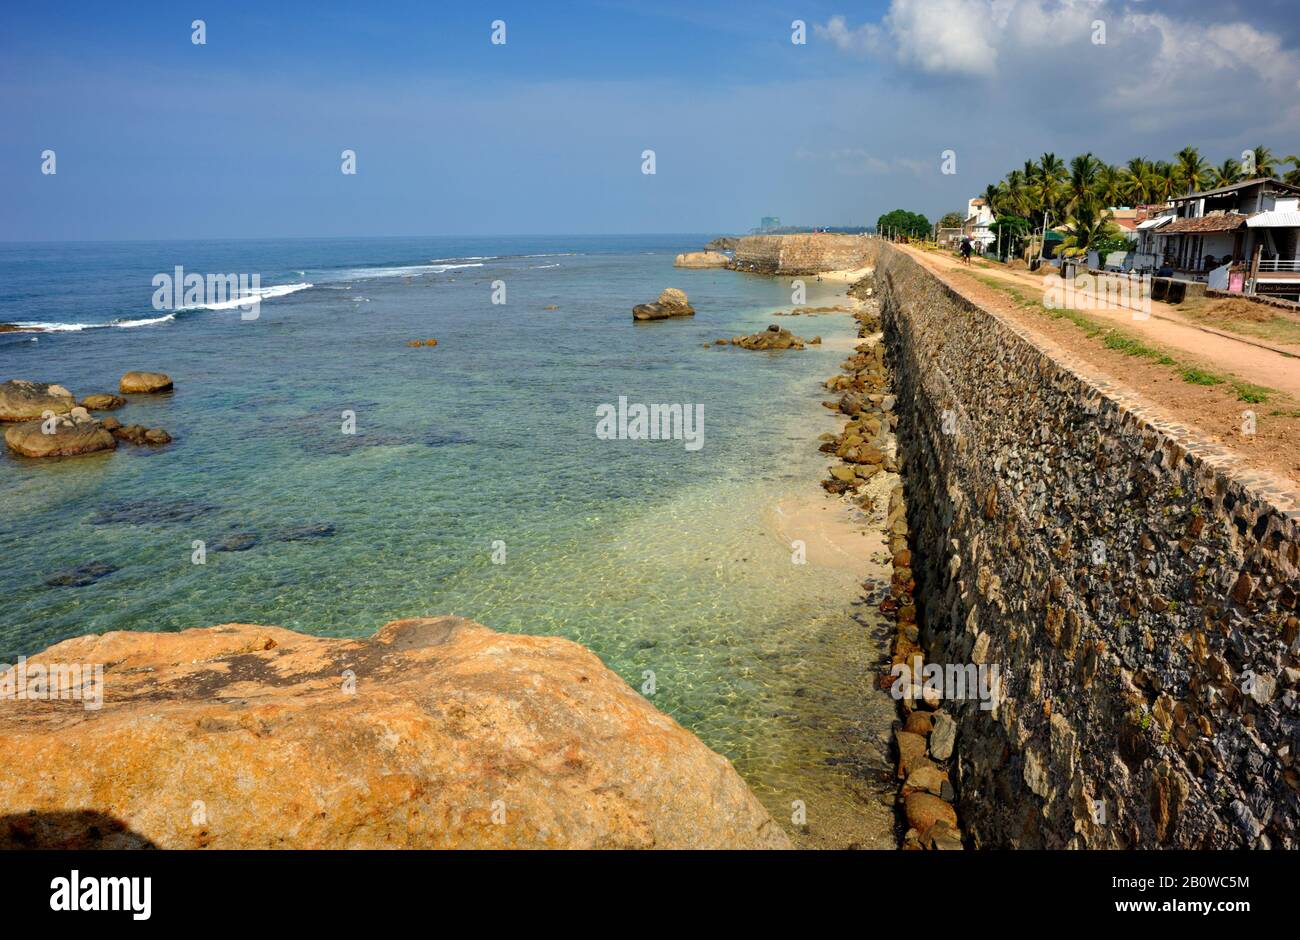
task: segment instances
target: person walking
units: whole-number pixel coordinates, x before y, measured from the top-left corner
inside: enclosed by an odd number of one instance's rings
[[[969,265],[972,251],[972,243],[968,237],[964,237],[959,248],[963,265]]]

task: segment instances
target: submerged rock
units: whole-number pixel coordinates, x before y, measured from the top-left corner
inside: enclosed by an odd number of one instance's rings
[[[55,574],[46,579],[45,583],[50,586],[85,586],[93,583],[119,570],[118,566],[102,562],[94,561]]]
[[[164,848],[786,848],[790,841],[728,762],[639,695],[589,651],[563,638],[498,633],[461,617],[394,621],[364,640],[313,637],[280,628],[236,624],[172,633],[115,632],[70,639],[28,659],[28,663],[105,663],[101,709],[86,709],[80,700],[33,701],[0,712],[0,817],[0,848],[149,843]],[[122,821],[122,830],[106,838],[84,821],[107,817]]]
[[[71,414],[53,417],[52,433],[48,433],[47,421],[39,420],[12,425],[5,430],[5,443],[11,450],[25,457],[38,458],[80,456],[116,448],[117,442],[112,434],[79,407]]]
[[[689,304],[686,293],[677,288],[669,288],[662,291],[657,302],[638,305],[633,308],[634,320],[655,320],[681,316],[693,316],[696,310]]]
[[[120,381],[119,386],[120,391],[125,394],[136,393],[156,393],[173,390],[173,382],[167,374],[151,372],[132,371],[124,374]]]
[[[81,402],[81,406],[92,411],[101,411],[114,410],[122,407],[126,404],[126,400],[120,396],[107,393],[96,393],[85,396]]]
[[[210,504],[187,500],[146,499],[122,502],[102,508],[88,521],[93,525],[114,524],[142,524],[158,522],[188,522],[215,511],[221,507]]]
[[[48,411],[57,415],[69,413],[75,405],[74,397],[65,387],[56,384],[40,383],[15,378],[0,384],[0,422],[19,422],[42,418]]]

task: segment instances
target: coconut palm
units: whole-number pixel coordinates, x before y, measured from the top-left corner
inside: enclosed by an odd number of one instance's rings
[[[1129,159],[1125,167],[1128,178],[1127,194],[1130,201],[1136,204],[1146,204],[1152,202],[1153,196],[1151,191],[1152,179],[1152,164],[1142,156]]]
[[[1254,158],[1254,172],[1251,178],[1273,178],[1277,177],[1278,161],[1269,148],[1257,145],[1252,151]]]
[[[1231,185],[1241,180],[1242,173],[1240,164],[1235,160],[1227,159],[1218,167],[1214,167],[1209,170],[1207,182],[1211,188],[1218,188]]]
[[[1184,194],[1198,191],[1204,183],[1209,167],[1206,161],[1201,157],[1197,148],[1189,146],[1179,151],[1176,157],[1175,168],[1177,176],[1178,186]]]
[[[1065,226],[1067,234],[1062,243],[1063,248],[1074,249],[1079,253],[1085,253],[1100,242],[1120,235],[1120,230],[1111,219],[1111,214],[1100,207],[1095,199],[1084,199],[1074,209]]]
[[[1075,157],[1071,160],[1069,178],[1065,185],[1064,208],[1068,213],[1083,200],[1093,198],[1102,163],[1090,152]]]
[[[1007,175],[1003,185],[1006,195],[1007,210],[1019,217],[1026,217],[1030,214],[1025,176],[1021,170],[1013,170]]]
[[[1102,163],[1097,175],[1096,190],[1098,197],[1108,206],[1114,206],[1119,205],[1127,199],[1127,172],[1122,168],[1114,165]]]
[[[1288,155],[1283,162],[1292,164],[1292,169],[1283,174],[1283,180],[1289,184],[1300,186],[1300,155]]]

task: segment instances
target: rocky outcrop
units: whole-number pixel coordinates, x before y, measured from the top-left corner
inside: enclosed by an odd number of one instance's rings
[[[731,259],[724,253],[713,251],[703,251],[701,252],[691,252],[678,254],[675,259],[674,266],[681,268],[722,268],[727,266]]]
[[[80,456],[116,448],[115,437],[88,414],[84,408],[74,407],[69,414],[50,417],[46,419],[14,424],[5,429],[5,446],[22,456],[35,458]]]
[[[18,379],[0,383],[0,421],[7,422],[29,421],[44,416],[48,411],[57,414],[67,414],[75,405],[73,394],[61,385],[34,382]]]
[[[706,244],[705,249],[709,251],[734,251],[740,241],[740,237],[728,236],[719,236]]]
[[[458,617],[391,622],[368,640],[318,638],[275,627],[231,625],[173,633],[116,632],[67,640],[26,661],[27,671],[40,664],[103,664],[102,708],[88,710],[82,700],[20,701],[0,710],[0,847],[156,845],[167,848],[785,848],[789,841],[729,763],[631,689],[585,648],[562,638],[503,634]]]
[[[157,393],[173,390],[173,383],[170,377],[163,373],[132,371],[124,374],[119,383],[119,389],[123,394],[142,393]]]
[[[664,319],[683,316],[693,316],[695,312],[694,308],[689,304],[686,293],[677,288],[668,288],[663,291],[655,303],[637,305],[633,310],[634,319],[639,321]]]
[[[790,349],[803,350],[806,344],[821,344],[820,336],[808,342],[785,328],[772,324],[766,330],[750,335],[733,337],[730,341],[731,345],[750,350],[766,350],[770,351]]]

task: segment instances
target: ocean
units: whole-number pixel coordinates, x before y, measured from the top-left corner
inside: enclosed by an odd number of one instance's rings
[[[882,762],[861,759],[860,705],[873,678],[857,599],[860,573],[791,563],[791,546],[774,536],[769,514],[781,500],[814,498],[825,463],[814,438],[832,427],[820,382],[837,371],[845,345],[771,354],[703,344],[763,328],[791,302],[789,281],[725,271],[673,269],[676,252],[699,249],[708,235],[309,239],[0,245],[0,323],[41,324],[49,333],[0,332],[0,376],[63,384],[77,395],[114,391],[125,370],[165,371],[176,382],[173,394],[134,397],[115,417],[171,432],[172,444],[49,462],[0,457],[0,660],[10,662],[70,636],[112,630],[168,631],[231,622],[274,624],[319,635],[364,637],[391,619],[442,614],[464,615],[503,631],[566,636],[586,645],[636,689],[653,679],[653,702],[734,762],[777,818],[789,823],[793,801],[804,801],[811,819],[849,819],[854,793]],[[196,273],[258,274],[265,294],[256,320],[228,307],[156,311],[153,278],[179,267]],[[691,450],[680,440],[605,440],[596,435],[598,408],[620,400],[702,406],[702,446]],[[668,287],[683,288],[698,312],[695,317],[634,324],[630,310]],[[804,337],[851,338],[849,316],[780,320]],[[92,561],[117,568],[91,585],[51,586],[49,577]],[[836,287],[808,279],[807,304],[835,303]]]

